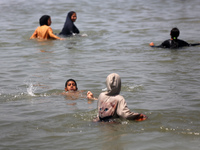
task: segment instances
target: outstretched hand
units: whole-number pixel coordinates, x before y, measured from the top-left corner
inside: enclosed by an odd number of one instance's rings
[[[153,46],[154,46],[154,43],[152,42],[148,45]]]
[[[87,94],[87,98],[91,100],[97,100],[94,96],[92,92],[90,91],[88,91]]]
[[[137,119],[134,120],[137,121],[143,121],[147,119],[149,117],[145,116],[147,115],[141,114],[140,115]]]

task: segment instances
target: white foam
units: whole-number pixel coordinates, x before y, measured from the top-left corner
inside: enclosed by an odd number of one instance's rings
[[[105,88],[101,90],[104,92],[107,91],[107,88]]]
[[[34,87],[32,83],[30,83],[28,88],[27,89],[27,93],[32,96],[36,96],[34,93],[36,89],[36,87]]]
[[[84,37],[87,37],[88,35],[85,33],[80,36]]]

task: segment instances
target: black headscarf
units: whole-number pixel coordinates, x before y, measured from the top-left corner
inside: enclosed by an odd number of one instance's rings
[[[77,12],[71,11],[70,11],[67,16],[64,26],[62,30],[59,34],[59,35],[70,36],[68,35],[73,35],[73,33],[74,33],[78,34],[79,32],[78,28],[75,26],[71,19],[72,14]]]
[[[40,26],[45,25],[49,26],[48,25],[48,19],[51,17],[48,15],[44,15],[40,18],[39,23],[40,21]]]

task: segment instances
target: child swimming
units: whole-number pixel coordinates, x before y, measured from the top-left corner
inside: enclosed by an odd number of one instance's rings
[[[76,35],[74,34],[79,34],[79,30],[78,29],[74,24],[75,20],[76,22],[77,17],[76,12],[72,11],[70,11],[67,16],[66,20],[64,24],[64,26],[62,30],[59,34],[60,35],[67,36]]]
[[[84,98],[84,96],[82,96],[82,93],[85,91],[81,90],[82,91],[78,90],[78,89],[76,81],[73,79],[68,79],[65,84],[65,92],[62,93],[62,94],[72,98],[72,97],[76,99],[80,98],[80,97]],[[90,91],[88,91],[87,94],[87,99],[90,100],[97,100],[94,96],[92,92]]]
[[[180,32],[178,28],[172,28],[171,32],[170,33],[171,39],[169,39],[165,41],[160,45],[159,46],[155,46],[153,42],[152,41],[149,45],[152,47],[165,48],[179,48],[187,46],[193,46],[200,45],[200,43],[190,44],[185,41],[178,39]]]
[[[43,15],[39,20],[40,26],[38,27],[37,28],[30,38],[31,39],[35,39],[35,38],[47,40],[48,39],[56,39],[63,40],[63,39],[53,34],[52,28],[50,26],[52,22],[51,21],[51,17],[48,15]]]
[[[130,120],[135,120],[140,121],[148,119],[146,118],[148,117],[143,114],[131,112],[128,108],[125,100],[123,96],[119,95],[121,90],[121,79],[119,75],[115,73],[111,73],[113,74],[108,75],[106,81],[107,91],[100,94],[98,98],[98,104],[97,109],[98,111],[97,118],[94,119],[95,123],[97,121],[103,121],[108,122],[113,119],[116,118],[122,118]]]
[[[78,89],[76,81],[73,79],[68,79],[65,84],[65,91],[77,91]]]

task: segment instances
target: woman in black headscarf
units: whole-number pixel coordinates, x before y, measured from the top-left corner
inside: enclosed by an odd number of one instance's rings
[[[76,12],[72,11],[70,11],[67,16],[64,26],[62,30],[59,34],[59,35],[68,36],[72,35],[79,34],[79,30],[78,29],[74,24],[74,23],[76,20],[77,19]]]

